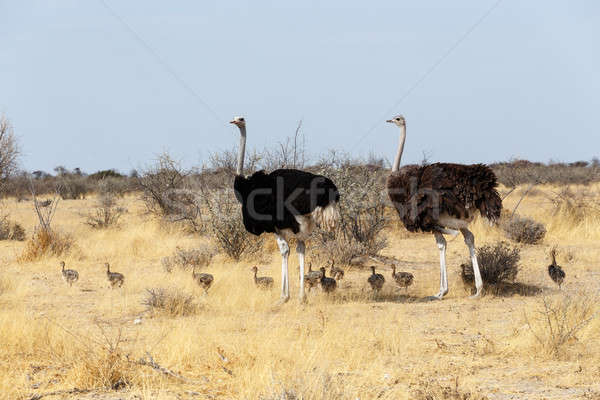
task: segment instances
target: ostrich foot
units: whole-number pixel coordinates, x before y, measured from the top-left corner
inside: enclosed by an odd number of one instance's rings
[[[290,298],[289,295],[287,296],[283,296],[277,301],[275,305],[278,306],[280,306],[288,302]]]
[[[440,291],[438,294],[431,296],[426,297],[426,299],[431,301],[442,300],[443,298],[447,293],[447,291]]]
[[[468,298],[473,299],[477,299],[481,298],[481,290],[477,290],[475,294],[472,295]]]

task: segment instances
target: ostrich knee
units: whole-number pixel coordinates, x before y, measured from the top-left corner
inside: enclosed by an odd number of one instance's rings
[[[290,252],[290,248],[288,244],[284,239],[278,237],[277,242],[281,255],[284,256],[288,256]]]
[[[469,249],[474,248],[475,243],[475,239],[473,234],[468,230],[462,230],[463,235],[465,243],[469,248]]]

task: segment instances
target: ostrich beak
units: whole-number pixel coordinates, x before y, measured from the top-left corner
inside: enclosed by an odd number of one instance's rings
[[[394,121],[390,120],[386,120],[387,123],[391,123]]]
[[[232,124],[236,124],[236,121],[234,120],[232,120],[228,123]]]

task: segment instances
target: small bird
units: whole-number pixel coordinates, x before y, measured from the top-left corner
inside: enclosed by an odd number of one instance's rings
[[[377,293],[380,291],[384,284],[385,280],[384,276],[375,272],[375,266],[371,266],[372,274],[368,277],[368,282],[371,286],[374,292]]]
[[[254,273],[254,279],[255,285],[261,289],[263,289],[267,290],[272,288],[274,283],[274,282],[273,278],[265,276],[261,277],[257,277],[258,268],[259,267],[255,266],[251,269]]]
[[[392,264],[392,276],[396,283],[400,288],[404,287],[407,291],[409,286],[412,285],[414,278],[413,274],[406,272],[400,272],[396,273],[396,266]]]
[[[323,275],[321,271],[313,271],[312,268],[312,263],[309,263],[309,269],[306,275],[304,276],[305,286],[308,290],[309,291],[314,287],[318,285],[320,282]]]
[[[343,279],[344,277],[344,272],[342,269],[335,267],[335,262],[333,258],[331,261],[330,274],[334,279],[339,280]]]
[[[63,280],[71,286],[74,283],[79,280],[79,275],[77,271],[72,269],[65,269],[65,262],[61,260],[60,264],[62,268],[62,274]]]
[[[214,279],[213,275],[206,273],[196,273],[195,270],[195,266],[192,271],[192,274],[193,278],[197,283],[197,284],[203,288],[206,294],[207,294],[208,290],[211,286],[214,280]]]
[[[557,254],[556,248],[553,248],[550,253],[552,260],[552,264],[548,266],[548,273],[552,280],[558,285],[560,289],[564,279],[565,279],[566,275],[564,271],[556,262],[556,252]]]
[[[336,280],[332,278],[326,277],[326,272],[325,267],[321,267],[320,270],[322,274],[321,278],[320,279],[321,287],[324,292],[329,293],[333,292],[336,289],[337,285]]]
[[[107,278],[112,288],[116,287],[114,286],[122,287],[122,286],[124,282],[124,275],[120,273],[116,272],[111,272],[109,263],[105,263]]]

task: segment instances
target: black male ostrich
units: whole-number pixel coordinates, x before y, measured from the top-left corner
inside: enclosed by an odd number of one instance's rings
[[[401,115],[387,121],[401,128],[400,142],[392,170],[387,180],[388,195],[397,210],[404,225],[410,232],[433,232],[440,252],[440,292],[432,298],[441,299],[448,291],[448,285],[445,256],[446,242],[443,234],[455,235],[461,232],[468,247],[473,266],[476,289],[476,294],[472,297],[479,297],[481,293],[482,281],[475,250],[473,234],[468,230],[468,226],[478,212],[492,223],[500,217],[502,202],[497,190],[497,180],[495,174],[488,166],[481,164],[467,165],[444,163],[437,163],[419,166],[411,165],[399,169],[406,136],[406,127],[405,120]]]
[[[339,218],[338,205],[340,196],[336,186],[329,178],[303,171],[292,169],[279,169],[267,174],[263,171],[259,171],[247,178],[242,176],[246,141],[246,123],[243,117],[236,117],[230,122],[239,128],[241,135],[236,175],[234,183],[235,194],[242,207],[243,220],[246,230],[255,235],[260,235],[265,232],[274,233],[282,256],[282,286],[281,301],[286,302],[289,298],[289,282],[288,263],[289,249],[288,240],[294,237],[297,241],[297,250],[300,266],[300,299],[304,301],[304,272],[305,242],[316,225],[328,230],[334,229]]]

